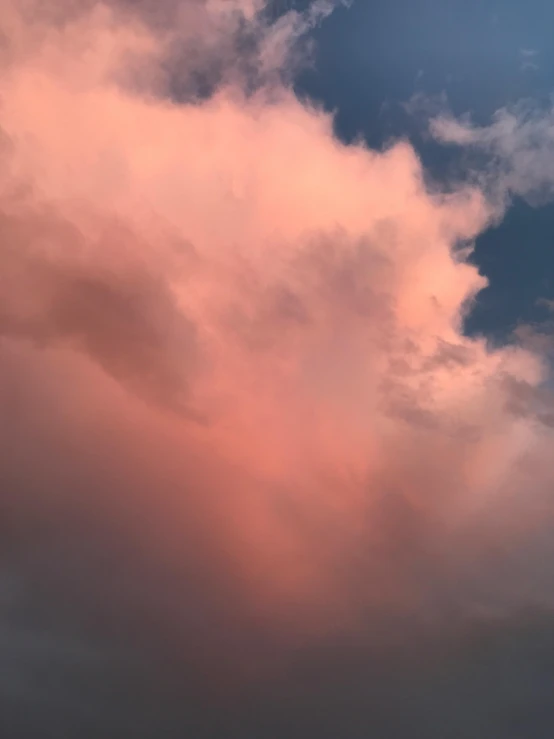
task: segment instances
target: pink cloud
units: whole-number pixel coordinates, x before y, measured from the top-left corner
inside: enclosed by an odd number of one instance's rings
[[[475,238],[495,214],[484,193],[473,187],[445,196],[427,191],[417,153],[402,141],[383,152],[341,143],[333,134],[331,117],[301,100],[275,78],[248,96],[235,75],[225,76],[212,96],[179,104],[160,95],[160,60],[167,59],[168,38],[139,18],[97,6],[60,26],[22,23],[17,2],[2,13],[14,46],[2,70],[0,124],[4,142],[0,192],[2,351],[17,399],[10,422],[20,428],[4,473],[27,493],[8,503],[56,531],[56,519],[116,521],[122,537],[138,541],[145,558],[183,573],[184,583],[199,576],[224,591],[239,613],[257,613],[272,628],[314,633],[357,621],[371,604],[393,603],[408,608],[425,601],[426,590],[463,571],[478,579],[487,574],[487,546],[527,547],[548,518],[551,431],[525,402],[514,413],[514,388],[539,389],[547,374],[540,354],[524,348],[493,349],[462,334],[463,313],[485,280],[454,249]],[[229,14],[222,4],[192,5],[193,29],[205,29],[206,39],[225,38],[224,56],[232,51],[238,18],[252,24],[269,56],[277,32],[280,46],[310,22],[297,15],[269,29],[252,10]],[[486,604],[518,597],[518,584],[492,575]],[[195,69],[196,55],[181,59],[183,77]],[[186,614],[177,607],[170,618],[178,624]],[[273,68],[283,63],[281,51],[270,61]]]

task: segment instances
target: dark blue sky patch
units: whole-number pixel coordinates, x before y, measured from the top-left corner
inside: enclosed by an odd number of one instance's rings
[[[467,333],[482,333],[507,338],[508,334],[520,323],[542,322],[550,316],[544,301],[554,299],[554,205],[534,209],[523,201],[517,200],[501,224],[485,233],[478,239],[473,259],[481,271],[489,280],[490,286],[481,292],[476,305],[466,324]]]

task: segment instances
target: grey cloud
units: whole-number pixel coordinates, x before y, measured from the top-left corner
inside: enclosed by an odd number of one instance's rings
[[[431,119],[431,133],[440,142],[465,148],[479,153],[485,157],[480,163],[481,172],[477,169],[472,173],[492,198],[502,204],[514,196],[520,196],[535,206],[548,202],[554,197],[554,113],[552,107],[540,107],[532,101],[522,101],[516,105],[498,110],[489,126],[479,126],[474,124],[468,114],[458,120],[447,113],[437,115]]]

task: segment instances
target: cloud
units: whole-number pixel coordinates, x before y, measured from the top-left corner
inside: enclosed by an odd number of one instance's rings
[[[480,126],[473,124],[468,115],[458,119],[442,112],[431,120],[431,132],[438,141],[466,148],[485,156],[485,161],[480,161],[475,175],[491,197],[495,197],[503,202],[517,196],[524,198],[533,205],[539,205],[550,201],[553,197],[552,178],[552,157],[554,137],[553,115],[551,107],[542,107],[532,101],[522,101],[512,107],[499,109],[495,114],[490,125]]]
[[[277,675],[285,675],[299,652],[308,668],[328,643],[359,641],[367,654],[434,625],[438,632],[485,612],[518,619],[521,606],[551,607],[550,510],[552,428],[536,405],[548,379],[547,363],[537,347],[494,348],[462,334],[463,318],[484,281],[456,247],[473,240],[497,213],[486,188],[467,186],[450,193],[428,192],[417,153],[403,141],[381,152],[337,141],[330,116],[296,97],[286,78],[298,39],[329,7],[269,19],[263,7],[241,3],[179,4],[53,5],[27,18],[19,3],[6,4],[1,16],[6,38],[1,82],[0,277],[2,492],[8,560],[55,622],[139,659],[143,673],[169,691],[185,683],[189,708],[196,696],[226,702],[257,680],[280,703]],[[493,135],[445,120],[435,131],[442,139],[496,146],[499,135],[511,157],[515,130],[500,120]],[[194,84],[199,69],[215,70],[202,92]],[[335,657],[325,661],[325,675],[334,674]]]

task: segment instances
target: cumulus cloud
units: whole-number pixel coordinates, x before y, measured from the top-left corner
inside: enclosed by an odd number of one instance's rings
[[[413,149],[402,141],[381,152],[337,141],[330,116],[294,95],[286,76],[299,37],[330,8],[325,5],[273,19],[255,2],[207,2],[183,4],[51,4],[47,13],[32,4],[8,3],[0,15],[4,33],[0,115],[2,170],[0,181],[0,316],[3,425],[2,493],[9,564],[36,588],[60,621],[142,655],[153,673],[163,653],[165,673],[183,665],[209,691],[227,693],[245,678],[281,668],[299,646],[342,637],[366,644],[405,636],[404,623],[449,625],[454,614],[509,613],[523,605],[551,604],[552,574],[543,564],[549,550],[552,428],[536,406],[549,375],[541,352],[529,347],[496,348],[462,335],[463,318],[484,281],[456,247],[472,241],[497,213],[485,189],[467,186],[445,194],[427,191],[421,165]],[[444,122],[435,129],[444,140],[481,141],[479,130]],[[207,87],[197,88],[198,70],[210,70]]]

